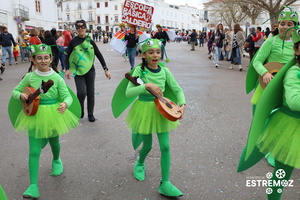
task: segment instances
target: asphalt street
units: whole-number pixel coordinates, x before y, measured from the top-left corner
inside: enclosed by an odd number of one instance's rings
[[[254,188],[246,184],[248,180],[266,180],[266,173],[274,171],[264,159],[252,168],[242,173],[236,173],[239,158],[247,139],[248,130],[251,122],[251,106],[250,99],[252,94],[246,95],[245,90],[245,78],[249,58],[245,57],[242,61],[244,71],[240,72],[237,68],[230,70],[228,61],[220,61],[220,66],[217,70],[208,56],[206,47],[196,47],[196,51],[190,51],[190,46],[185,42],[179,43],[168,43],[166,47],[168,56],[171,60],[167,65],[185,92],[187,103],[185,115],[178,129],[170,133],[172,162],[170,178],[171,182],[183,192],[184,196],[174,199],[209,200],[254,200],[267,199],[265,187],[256,185]],[[61,145],[61,158],[64,164],[64,173],[58,177],[51,177],[51,150],[49,144],[42,152],[40,160],[39,183],[41,196],[38,200],[163,200],[170,199],[159,194],[157,190],[161,176],[160,171],[160,152],[156,134],[153,139],[153,148],[146,160],[146,180],[141,182],[133,179],[133,166],[139,150],[134,151],[131,145],[131,133],[124,122],[128,109],[117,120],[112,116],[111,101],[115,89],[124,75],[130,68],[129,61],[124,62],[122,56],[110,50],[110,45],[97,42],[99,47],[106,61],[112,76],[111,81],[106,78],[98,60],[95,61],[96,71],[96,101],[95,112],[96,122],[90,123],[86,117],[80,120],[80,125],[69,133],[60,137]],[[22,200],[22,195],[29,185],[28,166],[28,137],[15,132],[9,120],[7,109],[12,90],[19,82],[29,67],[29,63],[19,63],[19,65],[6,66],[6,71],[1,75],[0,88],[0,183],[6,191],[9,200]],[[282,199],[296,200],[300,199],[299,188],[299,171],[295,170],[291,178],[294,182],[293,187],[286,187]],[[75,89],[74,79],[65,81],[71,88]],[[136,57],[136,65],[141,61],[141,57]]]

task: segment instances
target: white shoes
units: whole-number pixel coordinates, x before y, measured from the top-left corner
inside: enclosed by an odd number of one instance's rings
[[[243,69],[241,65],[239,65],[239,70],[242,71]]]
[[[219,66],[219,64],[215,64],[215,67],[218,68]]]
[[[233,64],[231,64],[229,68],[229,69],[233,69]]]

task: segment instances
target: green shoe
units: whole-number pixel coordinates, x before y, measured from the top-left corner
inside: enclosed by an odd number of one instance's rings
[[[265,157],[267,160],[270,166],[271,165],[273,167],[275,167],[275,159],[269,156],[270,154],[269,152]]]
[[[56,160],[53,160],[52,163],[52,171],[51,175],[54,176],[58,176],[62,174],[63,172],[63,164],[60,158]]]
[[[137,160],[134,166],[134,178],[135,178],[140,181],[141,181],[145,180],[145,163],[139,163]]]
[[[40,196],[39,189],[37,184],[31,184],[28,188],[23,194],[23,198],[28,198],[35,199],[39,197]]]
[[[165,196],[172,197],[178,197],[183,195],[183,193],[177,188],[168,181],[161,181],[160,185],[158,189],[159,193]]]

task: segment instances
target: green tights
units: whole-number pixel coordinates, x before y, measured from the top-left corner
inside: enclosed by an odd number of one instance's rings
[[[166,133],[159,133],[157,134],[160,147],[161,155],[161,160],[160,158],[161,163],[161,167],[162,181],[169,181],[170,165],[171,158],[170,157],[170,149],[169,136],[169,132],[164,132]],[[152,147],[152,134],[148,134],[150,135],[142,135],[143,141],[143,147],[141,148],[138,162],[143,164],[149,152],[151,151]]]
[[[29,160],[28,164],[29,166],[30,184],[38,184],[38,180],[39,162],[40,156],[42,148],[43,140],[45,139],[36,139],[32,137],[29,137]],[[53,156],[53,160],[55,160],[59,159],[60,149],[59,136],[56,137],[48,139],[50,144]]]

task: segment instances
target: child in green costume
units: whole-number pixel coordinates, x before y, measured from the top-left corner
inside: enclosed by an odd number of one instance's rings
[[[289,12],[285,11],[280,12],[278,16],[278,28],[272,32],[273,36],[267,39],[262,45],[259,49],[254,58],[250,64],[249,69],[247,74],[246,85],[246,92],[249,93],[255,88],[255,91],[251,100],[253,110],[253,114],[255,111],[256,105],[259,100],[262,93],[263,93],[263,89],[260,84],[257,84],[258,75],[262,76],[263,83],[266,85],[272,80],[273,76],[263,65],[270,62],[277,62],[283,64],[283,65],[289,62],[293,57],[293,44],[291,40],[291,35],[293,30],[288,31],[286,30],[294,26],[298,23],[298,13],[291,10]],[[270,165],[274,166],[274,158],[267,156],[266,157]]]
[[[300,46],[300,26],[296,26],[292,36],[292,40],[294,44],[294,59],[283,67],[265,89],[257,105],[257,108],[255,112],[249,134],[247,149],[242,154],[238,171],[243,171],[254,165],[262,159],[266,153],[275,159],[275,163],[273,177],[269,180],[274,184],[267,189],[268,199],[271,200],[280,200],[285,185],[288,181],[294,168],[300,168],[300,156],[299,152],[300,140],[300,136],[299,134],[300,128]],[[250,160],[246,167],[242,167],[241,164],[245,164],[243,159]],[[277,107],[279,109],[272,110]]]
[[[41,151],[45,144],[45,141],[48,140],[50,144],[53,156],[52,165],[52,176],[58,176],[63,173],[63,164],[60,158],[60,149],[59,136],[68,132],[70,128],[74,128],[78,125],[79,117],[74,114],[68,109],[72,103],[73,99],[64,81],[59,74],[50,68],[50,64],[52,61],[52,56],[51,47],[44,44],[31,46],[32,58],[32,62],[37,66],[37,70],[30,73],[27,73],[20,83],[16,86],[12,92],[12,97],[17,100],[20,100],[24,102],[28,100],[28,94],[22,92],[24,87],[32,87],[37,90],[40,86],[42,81],[52,80],[55,84],[45,93],[40,93],[40,102],[38,106],[38,110],[36,114],[32,116],[28,116],[21,110],[16,120],[13,124],[16,131],[27,134],[29,139],[29,167],[30,185],[23,195],[24,198],[37,198],[40,196],[38,184],[38,180],[39,160]]]
[[[181,112],[183,117],[185,106],[185,99],[184,94],[180,86],[179,86],[171,72],[163,64],[158,62],[161,57],[161,50],[162,42],[157,39],[147,39],[142,46],[142,63],[135,67],[132,72],[132,77],[138,77],[142,80],[143,84],[137,86],[130,82],[129,82],[125,93],[128,98],[136,96],[140,97],[134,102],[127,116],[126,121],[128,125],[132,130],[132,134],[141,134],[143,145],[140,151],[139,157],[134,166],[134,176],[137,180],[142,181],[145,179],[145,160],[152,147],[152,134],[157,133],[159,143],[161,152],[161,169],[162,179],[158,191],[163,195],[173,197],[181,196],[182,192],[169,182],[170,162],[170,154],[169,131],[176,128],[179,124],[179,121],[174,122],[168,120],[161,115],[157,109],[153,100],[155,98],[146,90],[150,88],[161,96],[165,92],[166,84],[170,88],[177,97],[180,107],[178,111]]]

